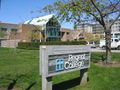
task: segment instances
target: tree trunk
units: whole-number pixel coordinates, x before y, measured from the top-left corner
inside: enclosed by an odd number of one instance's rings
[[[106,45],[106,58],[105,62],[106,64],[110,64],[112,62],[111,57],[111,30],[109,29],[107,29],[105,33]]]

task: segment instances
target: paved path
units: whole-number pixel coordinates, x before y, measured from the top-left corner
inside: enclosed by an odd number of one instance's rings
[[[94,52],[105,52],[105,50],[103,50],[100,48],[92,48],[91,51]],[[110,50],[113,52],[120,53],[120,50]]]

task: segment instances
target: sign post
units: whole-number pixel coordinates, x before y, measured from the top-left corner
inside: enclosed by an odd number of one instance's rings
[[[83,85],[87,84],[88,78],[88,69],[81,69],[80,72],[80,86],[85,86]]]
[[[42,90],[52,90],[52,77],[46,77],[42,75]]]
[[[49,45],[45,46],[40,46],[40,75],[42,75],[42,90],[52,90],[52,77],[55,75],[61,74],[74,71],[79,70],[80,70],[80,76],[82,77],[80,83],[82,83],[86,80],[87,76],[87,72],[85,70],[90,67],[90,48],[89,46],[79,45],[62,45],[60,46],[56,45],[54,46]]]

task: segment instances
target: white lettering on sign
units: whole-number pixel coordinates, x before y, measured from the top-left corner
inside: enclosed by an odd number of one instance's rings
[[[81,61],[85,59],[85,54],[81,54],[83,55],[69,55],[68,57],[68,61],[65,62],[64,67],[66,69],[79,68],[83,66],[85,64],[83,63],[85,62]]]
[[[58,74],[70,72],[79,70],[87,68],[91,67],[90,66],[90,54],[91,56],[90,50],[90,46],[80,45],[59,45],[61,46],[57,45],[48,45],[44,46],[40,46],[40,69],[41,73],[39,74],[42,74],[47,77],[53,76]]]

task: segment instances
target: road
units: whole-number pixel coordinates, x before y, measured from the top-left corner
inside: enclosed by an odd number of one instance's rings
[[[100,48],[91,48],[91,51],[94,52],[104,52],[106,51]],[[120,50],[111,50],[111,52],[113,52],[120,53]]]

